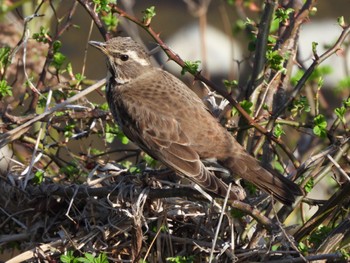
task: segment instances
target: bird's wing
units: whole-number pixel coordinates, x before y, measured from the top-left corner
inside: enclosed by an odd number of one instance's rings
[[[131,117],[135,122],[123,126],[124,133],[150,155],[161,161],[168,166],[185,175],[191,177],[195,177],[199,175],[201,171],[201,162],[197,153],[192,148],[188,139],[181,129],[179,123],[172,117],[150,111],[149,108],[143,107],[142,103],[138,105],[138,109],[143,115],[139,117]]]
[[[198,154],[193,148],[189,140],[183,131],[179,122],[169,114],[156,112],[149,109],[149,107],[143,107],[142,101],[138,106],[138,111],[142,112],[142,116],[132,116],[133,122],[123,125],[123,130],[126,135],[137,144],[152,157],[159,160],[169,167],[187,177],[208,191],[215,193],[225,197],[228,188],[226,184],[218,178],[211,172],[207,170],[203,163],[202,163]],[[235,188],[231,192],[231,199],[245,199],[245,194],[241,188]]]

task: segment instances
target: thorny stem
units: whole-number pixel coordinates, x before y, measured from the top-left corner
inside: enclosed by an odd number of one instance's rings
[[[105,41],[109,39],[109,35],[101,20],[96,13],[93,8],[88,1],[84,0],[77,0],[85,9],[89,14],[93,20],[96,26],[100,32]]]
[[[262,13],[261,21],[259,25],[259,31],[257,37],[256,47],[256,51],[254,61],[254,67],[252,73],[251,79],[246,91],[246,98],[248,98],[257,87],[263,83],[264,71],[265,64],[268,39],[270,28],[271,22],[273,18],[274,11],[277,4],[277,0],[267,0],[266,3],[263,14]]]

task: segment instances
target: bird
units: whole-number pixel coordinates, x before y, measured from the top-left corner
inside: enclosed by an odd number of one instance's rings
[[[141,45],[129,37],[118,36],[103,42],[89,41],[89,44],[101,51],[106,56],[107,66],[106,89],[106,98],[111,112],[115,120],[127,137],[149,155],[180,175],[189,179],[206,191],[218,196],[225,197],[228,192],[228,185],[230,181],[234,182],[234,178],[238,177],[248,181],[286,205],[292,205],[298,196],[303,194],[301,188],[295,183],[277,172],[271,172],[262,167],[261,163],[247,152],[210,112],[198,95],[179,79],[170,73],[158,67],[152,65],[149,55]],[[214,161],[229,171],[231,175],[229,180],[223,180],[205,165],[206,160]],[[229,195],[230,200],[244,200],[247,195],[240,185],[233,183]]]

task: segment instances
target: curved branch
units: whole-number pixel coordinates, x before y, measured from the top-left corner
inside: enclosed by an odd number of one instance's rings
[[[109,39],[109,35],[101,20],[96,13],[87,0],[77,0],[85,9],[89,14],[93,20],[96,26],[105,40]]]

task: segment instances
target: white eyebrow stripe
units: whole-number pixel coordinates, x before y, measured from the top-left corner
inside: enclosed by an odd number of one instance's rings
[[[135,61],[144,66],[150,65],[149,64],[149,62],[145,59],[139,57],[137,53],[137,52],[131,50],[130,49],[127,53],[128,56]]]

